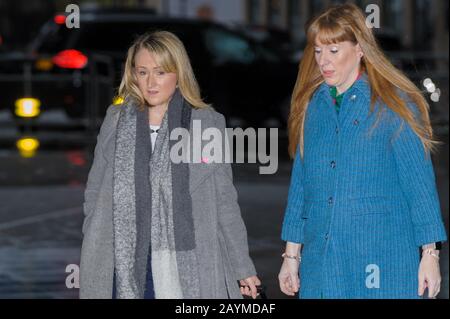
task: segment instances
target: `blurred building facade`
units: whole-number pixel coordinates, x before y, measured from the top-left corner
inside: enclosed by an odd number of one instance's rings
[[[432,46],[435,50],[448,52],[448,10],[449,2],[445,0],[349,0],[251,0],[246,0],[246,22],[250,24],[261,24],[290,30],[294,39],[302,39],[304,35],[304,25],[313,17],[330,5],[340,3],[353,2],[364,10],[370,4],[375,4],[379,6],[382,32],[397,35],[405,49],[414,49],[428,51]]]
[[[433,51],[448,54],[448,13],[449,1],[445,0],[226,0],[116,0],[31,0],[0,0],[0,36],[4,42],[14,42],[26,41],[36,33],[39,25],[57,11],[64,11],[65,6],[71,3],[76,3],[82,5],[88,4],[102,6],[123,6],[136,7],[141,6],[153,8],[160,14],[169,16],[208,19],[228,24],[241,25],[252,25],[283,30],[289,32],[293,41],[299,43],[304,39],[304,26],[306,22],[328,6],[337,3],[353,2],[365,9],[368,4],[378,4],[381,12],[381,31],[396,35],[405,50]]]
[[[448,13],[449,1],[445,0],[230,0],[226,1],[218,0],[145,0],[141,2],[156,9],[160,13],[172,16],[178,16],[194,18],[201,16],[202,9],[209,8],[210,13],[209,17],[217,21],[230,24],[253,25],[284,30],[290,33],[293,41],[301,42],[304,38],[304,25],[313,17],[330,5],[340,3],[353,2],[364,10],[370,4],[376,4],[380,7],[381,32],[397,36],[404,49],[411,50],[448,52],[448,40],[449,36],[448,19]]]

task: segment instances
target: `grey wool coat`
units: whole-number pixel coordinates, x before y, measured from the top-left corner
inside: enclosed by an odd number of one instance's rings
[[[237,193],[233,183],[231,165],[226,163],[205,163],[189,163],[190,183],[195,234],[196,252],[199,265],[200,288],[201,298],[228,298],[235,299],[242,298],[237,281],[255,275],[256,270],[249,256],[246,228],[242,219],[237,199]],[[114,255],[112,195],[113,191],[113,166],[115,150],[115,134],[121,106],[109,106],[97,139],[93,163],[88,176],[83,207],[85,217],[82,229],[83,237],[80,266],[80,298],[108,299],[112,298],[114,263]],[[191,128],[194,120],[201,120],[202,131],[208,127],[217,127],[223,132],[225,128],[225,118],[211,108],[192,109]],[[202,145],[208,141],[202,141]]]

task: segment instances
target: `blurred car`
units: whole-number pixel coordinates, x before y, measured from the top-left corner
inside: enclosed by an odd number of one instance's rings
[[[233,29],[244,34],[260,43],[264,46],[276,51],[287,59],[291,58],[292,53],[298,48],[298,44],[293,41],[290,32],[276,27],[259,25],[242,25],[238,24],[232,26]]]
[[[80,28],[66,28],[64,15],[57,15],[43,26],[37,38],[30,44],[25,53],[10,53],[0,56],[0,90],[2,94],[0,107],[13,109],[19,98],[24,97],[36,98],[42,112],[54,108],[63,108],[70,117],[75,118],[94,116],[101,118],[112,99],[120,82],[127,50],[136,36],[151,30],[165,30],[173,32],[178,35],[185,45],[189,55],[204,98],[227,117],[230,126],[257,126],[266,125],[268,120],[273,125],[285,125],[287,104],[294,85],[297,71],[297,63],[290,62],[277,52],[266,47],[241,33],[229,29],[224,26],[210,22],[171,18],[158,16],[153,11],[122,9],[89,9],[81,12]]]

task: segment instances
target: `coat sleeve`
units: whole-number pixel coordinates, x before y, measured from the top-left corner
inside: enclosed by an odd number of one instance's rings
[[[249,255],[247,232],[246,227],[242,218],[236,189],[233,183],[232,168],[230,163],[219,163],[214,173],[216,187],[217,191],[218,209],[218,223],[224,237],[231,263],[234,269],[236,276],[236,280],[244,279],[257,274],[253,263]],[[217,113],[216,125],[225,136],[225,119],[223,115]]]
[[[84,200],[83,207],[84,219],[82,229],[82,233],[84,234],[94,211],[97,200],[98,194],[106,169],[106,160],[103,153],[102,145],[110,129],[112,118],[113,108],[118,106],[111,105],[107,110],[106,114],[98,135],[97,136],[97,140],[94,152],[94,157],[92,165],[89,172],[86,186],[84,194]]]
[[[297,148],[292,170],[287,202],[282,228],[282,234],[281,236],[282,240],[295,243],[303,243],[304,239],[304,220],[302,216],[304,205],[303,170],[303,165],[299,149]]]
[[[401,187],[408,204],[414,230],[415,245],[420,246],[430,243],[447,240],[445,228],[442,219],[439,200],[431,156],[429,151],[425,151],[424,147],[420,139],[411,128],[408,123],[397,117],[398,129],[395,133],[392,142],[393,152],[400,182]],[[409,107],[415,109],[414,105]]]

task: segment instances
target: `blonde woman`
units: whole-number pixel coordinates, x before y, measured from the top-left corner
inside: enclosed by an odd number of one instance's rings
[[[241,217],[230,164],[203,161],[199,163],[171,160],[171,149],[178,140],[171,140],[170,135],[174,129],[185,129],[190,133],[193,121],[199,120],[202,128],[217,128],[225,132],[225,118],[203,102],[185,49],[181,41],[172,33],[161,31],[141,35],[129,49],[119,95],[125,99],[123,104],[109,107],[99,134],[92,167],[89,174],[85,193],[83,235],[80,272],[80,298],[150,299],[207,298],[242,298],[242,294],[256,298],[259,280],[249,254],[245,226]],[[191,141],[187,156],[195,152],[194,146],[202,147],[202,141]]]
[[[356,5],[347,4],[332,7],[313,20],[307,30],[307,43],[293,94],[289,124],[289,152],[294,161],[287,206],[282,231],[282,238],[287,242],[279,278],[280,289],[286,294],[292,296],[299,290],[299,298],[419,298],[427,290],[428,297],[435,298],[440,289],[439,242],[446,241],[446,233],[442,220],[430,153],[435,144],[428,114],[428,105],[418,88],[389,62],[377,44],[371,29],[366,26],[364,14]]]

